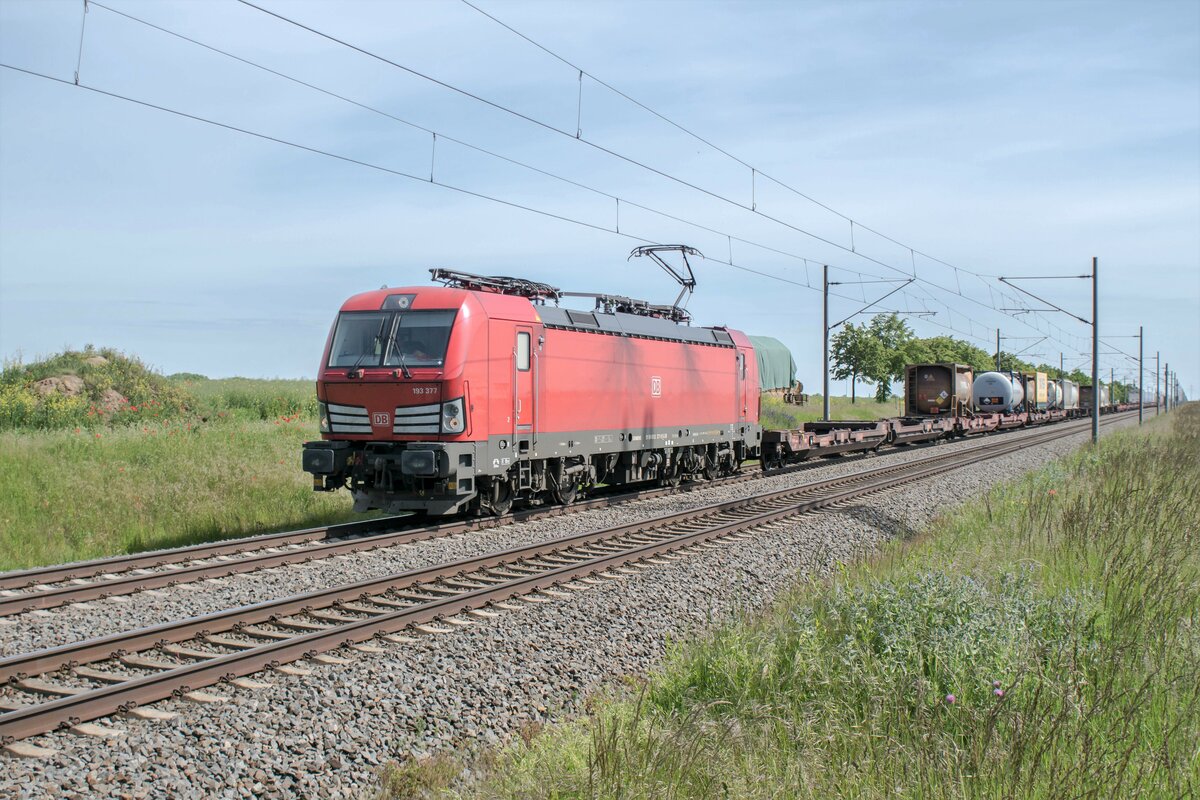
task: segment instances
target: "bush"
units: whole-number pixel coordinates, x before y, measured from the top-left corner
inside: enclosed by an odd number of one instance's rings
[[[29,364],[7,363],[0,375],[0,430],[27,429],[57,429],[131,423],[149,418],[175,418],[189,411],[189,397],[180,387],[151,370],[140,360],[110,348],[98,349],[90,345],[80,351],[67,351],[47,359]],[[81,394],[69,395],[54,392],[41,396],[34,388],[34,384],[44,379],[74,376],[83,382]],[[105,393],[110,390],[117,392],[125,401],[118,404],[105,402]]]

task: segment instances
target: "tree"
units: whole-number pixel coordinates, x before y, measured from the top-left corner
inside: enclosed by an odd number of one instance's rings
[[[831,376],[840,380],[851,379],[852,403],[856,402],[856,381],[877,371],[876,367],[883,354],[878,342],[873,338],[867,325],[857,326],[849,322],[830,339],[830,355],[833,366]]]
[[[902,378],[907,365],[922,353],[922,347],[907,324],[898,314],[880,314],[873,317],[868,327],[869,335],[875,342],[880,351],[880,357],[868,365],[870,369],[863,375],[876,384],[876,400],[880,402],[886,401],[891,395],[891,383]]]
[[[994,368],[994,359],[988,352],[965,341],[945,335],[916,340],[922,349],[913,363],[938,362],[955,363],[969,365],[976,372],[985,372]]]
[[[1029,362],[1023,360],[1012,354],[1002,351],[1000,353],[1000,369],[1007,371],[1014,371],[1018,372],[1027,371],[1033,371],[1033,365]]]

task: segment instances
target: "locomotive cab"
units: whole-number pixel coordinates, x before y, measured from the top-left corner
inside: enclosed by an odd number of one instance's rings
[[[442,514],[455,512],[475,497],[475,447],[471,440],[471,368],[472,341],[487,335],[483,317],[466,292],[435,287],[376,291],[355,296],[344,304],[330,332],[317,382],[321,440],[304,444],[302,468],[313,475],[314,488],[331,491],[347,485],[354,494],[356,510],[382,508],[388,511],[419,510]],[[485,390],[486,377],[474,383]]]

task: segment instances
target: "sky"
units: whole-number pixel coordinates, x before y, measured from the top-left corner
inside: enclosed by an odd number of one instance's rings
[[[1090,357],[1091,284],[1078,278],[1016,282],[1042,299],[1024,296],[997,277],[1087,275],[1098,258],[1102,373],[1135,378],[1138,326],[1144,326],[1148,376],[1157,351],[1194,398],[1200,388],[1200,4],[1179,0],[1148,2],[507,2],[472,0],[479,8],[561,57],[561,61],[460,0],[337,3],[255,0],[261,7],[327,35],[322,36],[235,0],[92,1],[85,19],[82,0],[0,0],[0,61],[59,81],[0,68],[0,354],[10,363],[89,344],[117,347],[168,373],[312,378],[337,308],[351,294],[386,286],[427,285],[431,267],[535,278],[563,288],[672,301],[679,288],[647,259],[626,259],[638,243],[686,243],[707,256],[692,261],[699,285],[688,303],[697,325],[722,324],[783,340],[793,351],[807,389],[820,387],[823,265],[830,266],[832,323],[895,288],[901,289],[870,309],[904,310],[918,335],[953,335],[992,351],[998,329],[1005,349],[1033,361],[1086,367]],[[260,134],[251,135],[106,95],[102,91]]]

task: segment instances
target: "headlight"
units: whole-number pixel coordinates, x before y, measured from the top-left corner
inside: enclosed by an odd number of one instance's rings
[[[462,397],[442,403],[442,432],[451,434],[460,433],[465,430],[465,405]]]
[[[325,433],[329,433],[331,429],[327,404],[323,402],[318,402],[319,428],[320,432]]]

